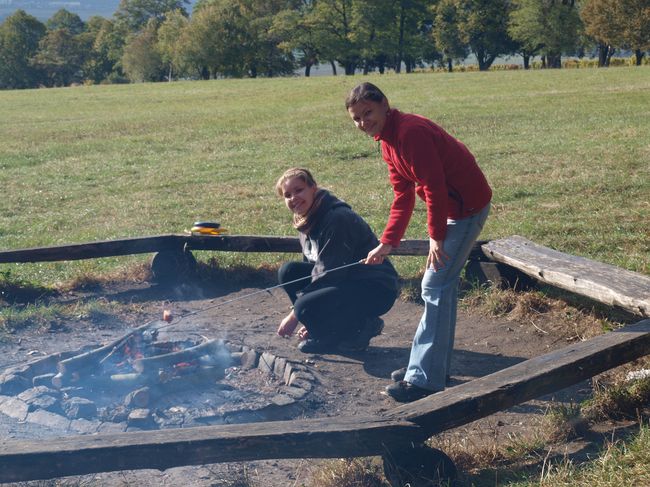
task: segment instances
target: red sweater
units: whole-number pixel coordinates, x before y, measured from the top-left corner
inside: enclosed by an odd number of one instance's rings
[[[446,236],[447,218],[460,219],[473,215],[485,207],[491,201],[492,191],[471,152],[460,142],[439,126],[424,117],[391,109],[381,132],[375,139],[381,141],[382,155],[388,165],[390,180],[394,193],[389,219],[380,241],[396,247],[404,235],[414,208],[416,192],[425,202],[427,207],[428,234],[435,240],[443,240]]]

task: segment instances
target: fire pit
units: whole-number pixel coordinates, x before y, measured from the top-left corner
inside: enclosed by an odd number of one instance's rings
[[[198,425],[289,419],[302,412],[304,400],[312,389],[315,379],[306,366],[263,352],[219,340],[202,337],[198,340],[160,340],[168,323],[153,322],[135,329],[105,346],[86,346],[80,350],[49,355],[9,369],[0,374],[0,413],[24,424],[37,424],[59,433],[91,433],[95,432],[187,427]]]

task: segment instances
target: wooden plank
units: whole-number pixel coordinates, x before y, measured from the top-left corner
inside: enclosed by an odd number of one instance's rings
[[[150,468],[164,469],[176,466],[280,458],[321,458],[376,455],[411,442],[417,443],[439,432],[468,423],[520,403],[566,387],[609,369],[647,354],[650,350],[650,319],[527,361],[412,403],[394,408],[381,417],[344,417],[245,424],[109,435],[78,436],[44,441],[0,440],[0,482],[23,481],[107,471]]]
[[[0,263],[44,262],[86,259],[165,251],[181,250],[187,245],[187,250],[211,250],[215,251],[301,253],[298,237],[258,236],[196,236],[172,234],[131,238],[55,246],[0,251]],[[405,240],[393,251],[393,255],[428,255],[428,240]],[[475,244],[474,254],[480,253],[480,247]]]
[[[142,237],[112,240],[58,246],[30,248],[24,249],[0,251],[0,263],[50,262],[57,261],[76,260],[156,252],[168,250],[181,250],[185,243],[185,237],[181,235],[157,235],[159,236]]]
[[[297,237],[262,236],[232,235],[223,235],[221,236],[186,236],[189,251],[190,250],[208,250],[221,251],[244,252],[256,252],[301,253],[301,248]]]
[[[650,277],[622,269],[615,266],[560,252],[536,244],[520,236],[512,236],[504,239],[490,241],[482,245],[483,252],[492,260],[507,264],[540,281],[590,298],[611,306],[618,306],[635,314],[645,317],[650,317]]]
[[[188,242],[188,249],[193,250],[212,250],[246,252],[287,252],[300,253],[301,249],[298,237],[256,236],[193,236]],[[392,255],[427,255],[429,247],[429,240],[403,240],[397,248],[393,250]]]
[[[448,429],[460,426],[521,403],[564,388],[622,364],[629,362],[650,353],[650,320],[643,321],[523,362],[502,370],[391,410],[384,416],[396,420],[411,421],[421,426],[432,435]]]
[[[0,439],[0,482],[15,482],[112,471],[153,468],[162,470],[178,466],[279,458],[331,458],[378,455],[384,453],[386,449],[401,448],[413,441],[424,441],[425,433],[414,424],[377,418],[359,417],[346,417],[242,424],[130,433],[77,436],[41,441],[32,441]]]

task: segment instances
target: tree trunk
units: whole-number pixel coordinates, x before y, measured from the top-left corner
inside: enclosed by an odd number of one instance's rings
[[[312,63],[308,62],[305,66],[305,77],[310,77],[310,73],[312,65]]]
[[[598,67],[608,67],[610,63],[609,62],[613,53],[613,49],[611,45],[607,44],[599,44],[598,49]]]
[[[404,31],[405,19],[406,15],[404,2],[401,2],[400,20],[399,33],[398,47],[397,58],[395,64],[395,72],[400,74],[403,55],[404,43]]]
[[[635,52],[635,60],[636,66],[640,66],[642,62],[642,60],[644,56],[644,52],[639,49],[636,49]]]
[[[447,65],[448,63],[448,67],[447,69],[449,73],[453,72],[453,63],[451,58],[449,56],[448,60]]]
[[[531,69],[530,68],[530,56],[527,54],[523,54],[523,65],[525,70]]]
[[[349,76],[354,75],[355,73],[356,63],[352,62],[347,62],[345,65],[345,74]]]
[[[384,74],[385,73],[387,57],[385,54],[380,54],[375,60],[378,70],[380,74]]]
[[[330,62],[332,69],[332,73],[335,77],[337,74],[337,70],[335,61],[330,61]]]
[[[561,54],[559,53],[553,53],[548,55],[547,56],[547,66],[548,68],[559,69],[562,67],[561,64]]]
[[[488,71],[496,58],[496,56],[494,55],[483,52],[476,56],[479,62],[479,70],[482,71]]]

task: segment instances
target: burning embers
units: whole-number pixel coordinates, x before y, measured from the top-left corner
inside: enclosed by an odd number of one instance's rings
[[[198,382],[221,380],[225,374],[224,369],[231,365],[231,354],[222,341],[212,340],[205,340],[200,343],[187,341],[177,342],[157,342],[160,325],[150,324],[139,328],[110,344],[60,361],[58,365],[58,373],[51,377],[47,374],[41,377],[35,378],[34,383],[45,383],[49,380],[57,390],[67,386],[81,386],[99,391],[117,388],[141,386],[155,386],[163,389],[190,386]]]
[[[21,422],[37,423],[58,431],[72,432],[119,431],[136,428],[150,429],[273,419],[288,419],[300,411],[294,408],[312,387],[313,376],[301,365],[244,347],[235,347],[220,340],[202,340],[160,341],[161,332],[169,323],[155,322],[140,327],[104,346],[51,355],[0,373],[0,412]]]

